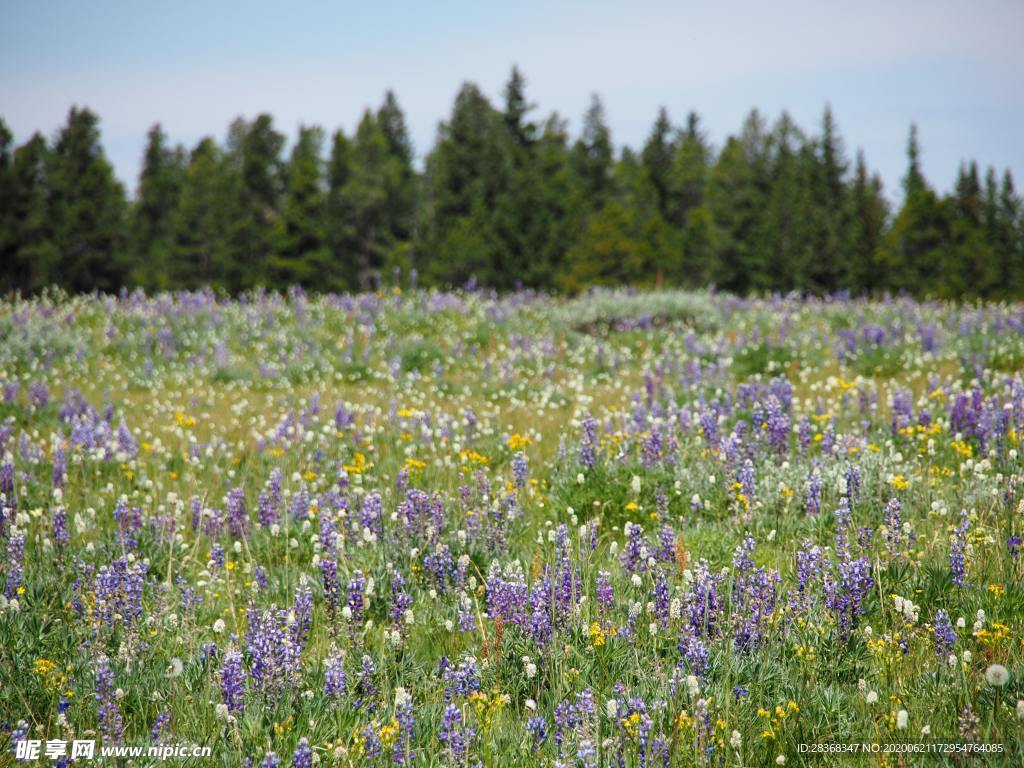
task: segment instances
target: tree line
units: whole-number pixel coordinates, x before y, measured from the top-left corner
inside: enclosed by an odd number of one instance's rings
[[[504,290],[522,286],[574,292],[596,284],[710,286],[741,293],[779,291],[877,293],[896,290],[937,297],[1020,298],[1024,293],[1024,214],[1011,175],[965,162],[951,191],[943,195],[931,187],[920,170],[918,137],[912,125],[900,207],[893,210],[860,151],[850,162],[831,111],[826,109],[817,132],[804,132],[785,112],[770,125],[755,109],[719,149],[711,145],[695,112],[676,126],[662,108],[641,150],[615,149],[600,99],[595,95],[574,140],[560,115],[537,119],[520,72],[514,68],[497,107],[474,84],[464,84],[419,171],[402,111],[391,91],[377,110],[367,110],[352,135],[303,126],[290,149],[268,114],[232,122],[223,145],[207,137],[190,149],[172,145],[159,124],[149,132],[135,198],[130,200],[102,150],[98,117],[88,109],[71,108],[66,124],[51,141],[37,133],[16,149],[9,129],[0,118],[0,291],[30,293],[54,284],[76,292],[139,286],[152,290],[213,286],[234,293],[261,285],[337,291],[372,289],[400,275],[433,285],[481,284]]]

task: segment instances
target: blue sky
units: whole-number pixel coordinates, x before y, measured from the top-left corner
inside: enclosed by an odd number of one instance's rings
[[[602,95],[616,143],[640,146],[662,104],[679,124],[691,108],[699,111],[712,142],[719,147],[754,105],[773,118],[786,108],[803,128],[816,131],[825,103],[831,103],[850,154],[863,147],[870,165],[881,173],[890,196],[898,198],[908,124],[918,122],[925,174],[940,190],[948,189],[963,158],[1010,169],[1024,188],[1024,3],[1017,0],[837,1],[629,2],[430,2],[391,3],[307,2],[20,2],[0,3],[0,112],[21,142],[36,129],[53,136],[72,104],[87,105],[100,115],[105,148],[120,177],[133,188],[148,127],[159,120],[173,139],[191,146],[204,134],[222,139],[232,118],[270,112],[290,137],[302,123],[352,130],[365,107],[376,107],[388,86],[397,91],[419,156],[427,153],[462,81],[473,80],[497,101],[513,63],[523,71],[538,114],[561,113],[575,133],[592,91]]]

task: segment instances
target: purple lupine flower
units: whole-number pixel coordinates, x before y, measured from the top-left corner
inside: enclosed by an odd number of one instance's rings
[[[280,764],[280,760],[275,753],[272,751],[266,754],[260,765],[260,768],[279,768]]]
[[[222,545],[216,542],[214,542],[211,546],[209,561],[212,568],[223,568],[225,564],[225,551]]]
[[[653,592],[655,615],[658,619],[662,629],[667,629],[669,625],[670,593],[669,585],[663,570],[659,568],[655,577],[655,583]]]
[[[346,617],[349,621],[353,631],[361,624],[364,616],[365,604],[364,592],[366,585],[366,581],[361,571],[356,570],[347,587],[348,598],[346,606]]]
[[[528,464],[526,455],[521,450],[514,455],[512,462],[512,470],[515,486],[521,490],[525,489],[528,472]]]
[[[848,500],[850,509],[853,509],[856,501],[859,497],[861,484],[859,468],[852,464],[847,467],[845,475],[845,487],[846,491],[845,496]]]
[[[296,591],[291,612],[288,618],[291,628],[291,639],[297,653],[301,653],[301,649],[305,646],[309,639],[312,629],[313,597],[311,587],[303,586]]]
[[[738,475],[738,482],[740,483],[742,492],[752,507],[754,503],[756,490],[756,477],[755,468],[752,460],[748,458],[745,461]]]
[[[653,466],[661,460],[664,447],[664,440],[659,430],[656,427],[651,433],[643,442],[643,465],[648,468]]]
[[[374,683],[374,677],[376,673],[376,668],[372,658],[367,654],[363,654],[361,661],[359,677],[356,686],[356,692],[359,697],[353,703],[353,707],[357,709],[365,707],[371,712],[376,708],[373,700],[377,693],[377,689]]]
[[[682,657],[681,664],[685,662],[691,672],[698,677],[705,678],[709,664],[709,654],[707,648],[700,638],[694,634],[687,633],[680,639],[678,647]]]
[[[305,485],[302,485],[293,496],[289,508],[289,513],[295,521],[301,522],[307,518],[310,502],[310,497]]]
[[[274,605],[267,609],[260,610],[250,605],[247,611],[248,623],[245,640],[247,654],[251,660],[250,671],[253,690],[273,696],[279,695],[285,687],[291,685],[299,675],[300,651],[288,630],[288,612],[280,610]]]
[[[545,577],[534,582],[530,591],[529,599],[530,603],[529,632],[535,644],[539,647],[545,646],[551,639],[553,635],[552,612],[552,591],[550,578]]]
[[[392,756],[391,760],[393,765],[405,765],[410,764],[414,761],[416,756],[411,747],[414,734],[415,722],[413,706],[411,700],[407,700],[398,706],[395,715],[399,730],[397,737],[392,748]]]
[[[30,385],[28,392],[29,403],[38,410],[45,408],[49,401],[50,397],[50,388],[45,382],[37,382]]]
[[[332,647],[332,654],[325,659],[325,678],[324,689],[327,696],[335,701],[339,700],[345,695],[347,686],[347,677],[344,668],[344,658],[336,647]]]
[[[626,572],[630,574],[646,572],[647,568],[646,546],[643,527],[631,522],[627,522],[624,527],[624,532],[626,536],[626,543],[620,559]]]
[[[325,601],[330,612],[333,617],[340,608],[341,594],[341,588],[338,576],[336,562],[330,558],[323,558],[320,564]]]
[[[361,731],[361,743],[363,754],[369,763],[376,757],[382,753],[382,745],[376,729],[372,723],[367,723]]]
[[[611,611],[614,605],[614,596],[610,578],[611,574],[605,571],[600,571],[597,576],[596,587],[596,594],[599,607],[603,615]]]
[[[1016,560],[1020,553],[1023,541],[1021,535],[1011,535],[1007,541],[1008,550],[1011,557]]]
[[[119,452],[130,458],[136,458],[138,455],[139,447],[137,442],[129,429],[122,419],[117,434],[118,446]]]
[[[790,597],[789,604],[792,609],[799,613],[807,613],[811,607],[811,592],[812,584],[820,578],[826,562],[820,547],[813,545],[811,541],[805,540],[796,554],[796,565],[797,587],[796,594]]]
[[[58,445],[54,453],[52,472],[52,487],[57,488],[63,488],[66,482],[67,472],[66,457],[63,444]]]
[[[580,453],[580,461],[584,468],[588,469],[592,469],[596,462],[597,432],[597,420],[592,416],[588,414],[582,421],[582,433]]]
[[[136,561],[130,564],[127,558],[123,556],[110,565],[100,566],[93,579],[93,588],[95,603],[93,614],[94,626],[98,628],[103,625],[112,628],[118,619],[126,626],[130,626],[143,615],[142,605],[145,577],[149,567],[143,562]]]
[[[700,418],[702,433],[710,448],[715,449],[719,448],[718,414],[715,410],[710,408],[702,411]]]
[[[127,497],[122,496],[117,503],[113,512],[113,517],[118,526],[118,539],[125,547],[134,548],[137,543],[136,535],[142,528],[142,510],[138,507],[129,507]]]
[[[54,539],[60,548],[65,547],[70,541],[70,534],[67,527],[67,516],[64,507],[58,507],[54,509],[52,516],[52,531]]]
[[[711,573],[705,560],[701,560],[693,569],[694,580],[688,598],[688,610],[690,629],[694,634],[711,639],[717,637],[724,602],[717,591],[721,576]]]
[[[376,493],[370,493],[364,499],[361,508],[361,513],[360,520],[364,531],[368,531],[379,539],[383,537],[383,524],[382,501],[380,494]]]
[[[965,556],[969,523],[967,511],[963,509],[960,523],[954,531],[951,541],[949,556],[949,563],[950,573],[953,583],[959,586],[966,586],[966,560]]]
[[[291,768],[311,768],[312,764],[312,751],[306,738],[301,738],[293,754],[291,764]]]
[[[249,529],[250,521],[244,493],[242,487],[236,487],[229,492],[225,499],[225,505],[228,530],[231,536],[238,538],[246,535]]]
[[[860,616],[866,612],[864,601],[873,586],[870,561],[863,557],[856,560],[847,560],[839,563],[839,574],[838,581],[828,576],[825,583],[827,605],[834,615],[838,624],[840,638],[844,640],[848,639],[857,626]]]
[[[228,650],[225,654],[220,676],[222,699],[229,713],[236,715],[241,713],[244,707],[245,673],[242,663],[242,656],[235,648]]]
[[[424,555],[423,562],[424,568],[432,577],[439,592],[446,592],[454,573],[454,561],[451,553],[446,544],[440,543]]]
[[[819,472],[815,469],[811,474],[808,480],[805,498],[805,505],[806,513],[810,516],[816,516],[820,513],[822,498],[822,480]]]
[[[940,609],[936,614],[933,622],[935,650],[938,656],[946,656],[954,646],[958,638],[955,630],[949,618],[948,614],[944,609]]]
[[[171,713],[164,708],[157,716],[154,720],[150,735],[152,741],[156,744],[163,744],[166,740],[170,733]]]
[[[902,533],[901,510],[902,506],[898,498],[892,497],[888,503],[884,515],[884,520],[886,527],[886,537],[890,554],[894,557],[899,557],[900,551]]]
[[[99,729],[103,737],[104,743],[111,745],[119,745],[123,738],[123,718],[116,700],[115,691],[114,674],[110,666],[109,658],[102,656],[96,660],[95,677],[95,683],[96,697],[98,704]]]
[[[444,695],[445,701],[450,702],[468,698],[473,693],[479,691],[480,687],[479,673],[476,661],[473,657],[467,657],[456,667],[446,663],[443,674],[443,680],[445,687]]]
[[[446,707],[442,724],[438,737],[440,742],[449,750],[453,764],[463,763],[469,744],[475,734],[474,729],[464,727],[461,710],[456,704],[452,703]]]
[[[275,467],[271,472],[265,491],[260,494],[257,501],[259,522],[262,527],[268,528],[280,521],[282,492],[281,485],[282,474],[280,468]]]
[[[392,573],[391,590],[391,604],[389,610],[389,615],[394,625],[399,628],[400,632],[404,633],[406,628],[405,619],[406,612],[412,607],[413,601],[411,597],[405,592],[405,581],[396,568]]]
[[[538,715],[527,718],[526,725],[526,730],[531,738],[531,751],[536,752],[546,739],[548,734],[548,728],[546,719],[542,716]]]
[[[23,576],[23,566],[25,539],[23,534],[19,532],[11,534],[7,544],[7,566],[4,596],[9,599],[18,597],[18,591],[22,584]]]

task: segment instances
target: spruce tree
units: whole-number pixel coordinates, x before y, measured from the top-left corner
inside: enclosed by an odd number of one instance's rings
[[[173,148],[167,147],[167,137],[159,123],[149,130],[132,218],[131,246],[133,281],[149,289],[169,288],[168,274],[173,235],[173,218],[184,181],[186,160],[182,147]]]
[[[129,265],[126,255],[127,202],[124,189],[114,176],[113,169],[101,149],[98,117],[89,110],[73,107],[69,112],[67,124],[59,133],[51,153],[47,176],[50,195],[49,212],[53,245],[61,260],[59,272],[60,283],[73,291],[115,291],[127,282]]]
[[[297,284],[310,289],[328,291],[336,288],[331,271],[331,260],[326,238],[325,226],[327,195],[322,156],[323,132],[321,128],[302,126],[286,169],[287,180],[276,239],[276,246],[269,265],[269,276],[272,284],[281,287]]]
[[[599,97],[594,93],[591,100],[591,104],[585,115],[581,134],[574,146],[572,154],[573,169],[580,183],[586,203],[591,210],[598,210],[611,196],[611,179],[613,159],[613,151],[610,132],[606,124],[603,105]]]

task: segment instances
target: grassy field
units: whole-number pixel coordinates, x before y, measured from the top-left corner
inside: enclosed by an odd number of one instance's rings
[[[0,586],[0,766],[13,762],[18,740],[96,740],[97,745],[204,745],[209,758],[170,758],[166,764],[228,766],[515,766],[1024,765],[1024,593],[1020,558],[1024,488],[1018,442],[1024,426],[1024,307],[887,301],[746,299],[711,293],[602,291],[579,297],[392,291],[354,296],[248,295],[231,302],[206,293],[43,298],[0,303]],[[99,758],[62,764],[151,765],[153,758]]]

